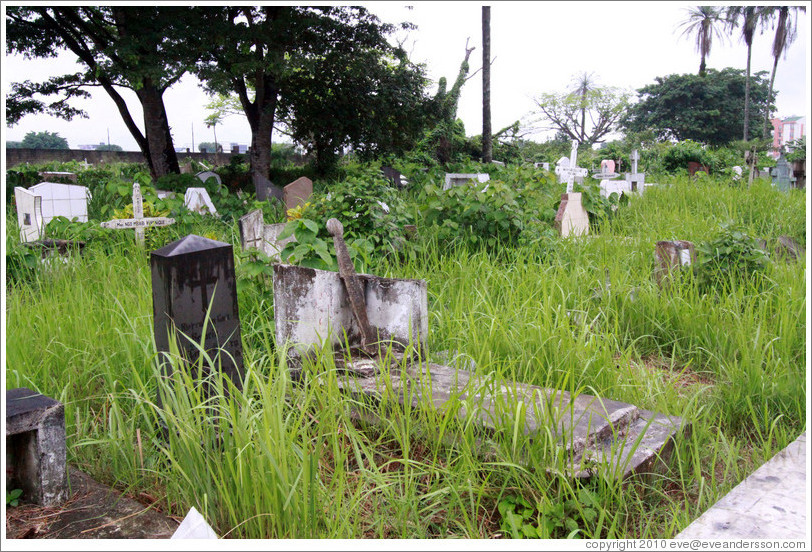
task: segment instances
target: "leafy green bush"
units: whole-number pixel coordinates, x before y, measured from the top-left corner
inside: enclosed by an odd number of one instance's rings
[[[501,528],[505,535],[515,539],[526,538],[578,538],[584,529],[594,525],[602,508],[595,494],[582,487],[577,493],[577,498],[554,502],[546,498],[534,508],[530,502],[521,496],[509,496],[501,500],[497,507],[501,517]]]
[[[789,151],[786,156],[787,162],[805,161],[806,157],[806,136],[802,136],[799,140],[792,141],[787,144],[787,148]]]
[[[685,140],[674,145],[667,150],[662,158],[662,169],[668,172],[674,172],[680,169],[686,169],[688,162],[696,162],[702,165],[711,166],[714,160],[710,152],[706,150],[702,144],[689,140]]]
[[[757,240],[730,223],[724,223],[712,238],[697,245],[697,260],[694,270],[700,290],[725,289],[734,284],[751,281],[759,288],[765,282],[764,275],[770,261],[768,254],[761,247]]]

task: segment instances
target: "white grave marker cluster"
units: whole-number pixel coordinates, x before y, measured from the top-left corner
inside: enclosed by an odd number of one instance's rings
[[[589,228],[589,217],[581,201],[581,193],[572,192],[575,178],[582,178],[587,175],[587,169],[577,167],[577,141],[573,139],[570,159],[562,158],[557,164],[555,171],[560,180],[567,183],[567,191],[562,196],[562,200],[555,218],[555,224],[561,236],[566,237],[572,235],[587,235]]]

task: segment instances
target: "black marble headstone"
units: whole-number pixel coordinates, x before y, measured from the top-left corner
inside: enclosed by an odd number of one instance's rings
[[[268,201],[272,198],[282,200],[283,196],[283,189],[275,185],[269,180],[259,175],[255,175],[254,179],[257,201]]]
[[[215,359],[219,352],[219,364],[236,386],[240,388],[243,371],[243,360],[232,245],[194,235],[189,235],[151,253],[151,268],[155,340],[158,351],[170,351],[170,331],[176,330],[178,348],[189,362],[196,363],[199,359],[199,350],[193,343],[201,343],[207,311],[211,305],[203,348],[211,358]],[[165,371],[169,363],[164,363]]]

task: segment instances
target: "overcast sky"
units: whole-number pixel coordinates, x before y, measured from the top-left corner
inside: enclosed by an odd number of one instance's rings
[[[492,2],[491,16],[492,94],[492,127],[494,132],[527,116],[534,108],[533,98],[544,92],[556,92],[568,89],[575,73],[593,72],[599,84],[634,89],[653,83],[656,76],[697,72],[700,59],[693,38],[681,37],[677,25],[686,18],[686,9],[696,4],[676,2],[543,2]],[[425,63],[434,94],[437,80],[444,75],[452,83],[464,54],[466,39],[470,37],[469,46],[475,46],[470,62],[472,72],[482,67],[481,26],[481,2],[413,2],[411,10],[399,2],[367,2],[362,4],[386,22],[412,21],[419,29],[399,35],[414,62]],[[81,102],[90,117],[69,122],[46,116],[27,116],[16,126],[5,129],[5,140],[21,140],[28,131],[52,131],[66,138],[73,149],[82,144],[96,144],[109,141],[128,150],[137,150],[136,143],[126,129],[111,99],[101,90],[93,90],[93,100]],[[809,47],[810,12],[798,23],[798,37],[778,66],[776,81],[778,116],[808,115],[810,102]],[[205,127],[207,97],[194,77],[188,75],[163,95],[176,147],[192,147],[193,132],[195,148],[201,141],[213,141],[213,131]],[[2,76],[4,97],[11,82],[29,79],[37,81],[76,70],[74,54],[67,53],[56,59],[27,61],[18,56],[5,56]],[[481,71],[464,85],[458,111],[469,135],[482,133]],[[714,40],[707,62],[708,68],[746,68],[746,47],[737,34],[729,40]],[[217,129],[218,142],[250,144],[250,130],[244,117],[230,116]],[[752,72],[772,70],[772,29],[767,30],[753,39]],[[136,121],[141,122],[141,110],[133,92],[123,91]]]

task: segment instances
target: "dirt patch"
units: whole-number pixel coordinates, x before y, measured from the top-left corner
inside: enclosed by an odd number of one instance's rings
[[[708,374],[692,370],[689,366],[676,364],[670,360],[659,356],[649,355],[641,358],[639,362],[632,361],[632,365],[646,370],[661,377],[664,381],[675,388],[678,392],[680,396],[686,395],[688,391],[697,386],[708,387],[713,387],[715,382]]]

